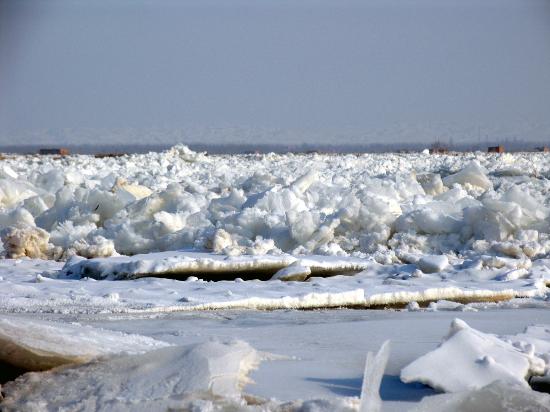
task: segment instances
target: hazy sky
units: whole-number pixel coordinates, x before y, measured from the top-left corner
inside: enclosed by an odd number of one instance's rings
[[[222,1],[0,1],[0,132],[11,136],[26,130],[50,128],[86,128],[217,127],[240,126],[264,128],[333,130],[381,128],[393,123],[452,122],[460,124],[513,124],[521,121],[542,122],[550,119],[550,1],[542,0],[323,1]]]

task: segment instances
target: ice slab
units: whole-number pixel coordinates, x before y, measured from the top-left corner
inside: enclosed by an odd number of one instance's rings
[[[75,324],[61,323],[6,316],[0,317],[0,361],[25,370],[46,370],[60,365],[86,362],[99,357],[115,354],[134,354],[165,347],[170,344],[140,335],[132,335],[82,326]]]
[[[307,279],[311,274],[311,268],[309,267],[294,263],[286,267],[281,269],[275,273],[271,279],[273,280],[292,281],[303,281]]]
[[[431,255],[427,256],[423,256],[418,260],[417,265],[422,272],[427,273],[431,273],[440,272],[449,266],[449,262],[448,258],[444,255]]]
[[[521,385],[511,385],[509,382],[497,381],[478,389],[464,391],[456,393],[431,396],[424,397],[418,406],[413,408],[410,412],[438,412],[442,411],[451,412],[540,412],[546,412],[550,411],[550,395],[533,391]]]
[[[451,325],[450,331],[438,348],[414,361],[401,371],[401,380],[406,383],[415,382],[420,382],[445,392],[458,392],[479,389],[495,381],[502,381],[511,384],[528,387],[526,379],[530,375],[544,373],[545,362],[530,351],[525,351],[493,335],[480,332],[470,327],[463,321],[456,318]]]
[[[359,412],[380,412],[382,409],[382,400],[379,393],[382,379],[390,354],[390,341],[385,341],[382,345],[379,351],[375,354],[368,352],[366,360],[361,393],[361,400],[359,410]]]
[[[245,255],[232,257],[210,253],[190,252],[179,252],[164,252],[118,257],[69,260],[62,271],[66,276],[89,277],[97,279],[133,279],[149,276],[167,277],[185,279],[191,275],[211,275],[215,279],[217,274],[222,279],[229,274],[234,278],[244,274],[260,277],[266,273],[272,275],[283,269],[290,271],[297,268],[303,273],[309,268],[311,275],[321,275],[336,274],[344,272],[357,272],[368,268],[373,262],[366,259],[352,258],[341,258],[333,256],[322,256],[262,255],[257,256]]]
[[[353,260],[348,266],[339,264],[347,258],[327,257],[320,259],[301,258],[294,263],[306,267],[350,268],[363,265],[367,268],[357,273],[327,277],[311,276],[305,281],[257,281],[255,271],[248,278],[241,273],[228,272],[225,276],[231,280],[205,281],[201,272],[195,272],[180,276],[187,281],[154,277],[144,277],[122,281],[96,280],[81,273],[87,264],[100,265],[106,276],[120,265],[131,265],[132,259],[127,257],[69,261],[65,267],[76,267],[78,271],[67,276],[60,263],[42,260],[0,260],[0,269],[4,272],[0,277],[0,309],[6,312],[104,313],[154,313],[219,309],[304,309],[342,307],[403,307],[411,301],[422,302],[449,300],[462,303],[502,301],[517,298],[524,298],[527,305],[546,297],[548,272],[541,267],[531,269],[524,277],[509,279],[502,275],[523,262],[519,260],[509,260],[499,268],[463,268],[457,265],[433,274],[418,274],[414,264],[383,265],[367,259],[361,259],[358,266]],[[229,259],[219,255],[200,254],[186,258],[188,252],[179,252],[177,262],[190,262],[195,265],[199,257],[211,262],[243,262],[247,265],[263,260],[264,256],[248,258],[237,257]],[[166,267],[169,257],[162,253],[141,256],[134,261],[145,261],[151,266]],[[269,254],[266,259],[273,259]]]
[[[62,410],[67,407],[73,410],[91,410],[142,411],[179,409],[193,406],[193,401],[213,401],[218,400],[218,407],[225,399],[229,404],[231,400],[243,405],[241,389],[249,380],[247,375],[261,360],[260,354],[244,341],[221,342],[211,341],[204,343],[180,347],[171,347],[154,350],[143,354],[118,356],[85,364],[55,369],[40,373],[28,373],[2,387],[5,397],[1,407],[5,411]]]

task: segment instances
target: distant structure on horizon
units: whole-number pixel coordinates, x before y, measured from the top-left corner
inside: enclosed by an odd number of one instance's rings
[[[70,154],[70,153],[69,149],[65,148],[42,148],[44,149],[39,149],[39,155],[55,155],[66,156]]]
[[[487,150],[488,153],[504,153],[505,151],[505,150],[504,146],[500,145],[496,146],[489,146]]]
[[[449,148],[443,145],[438,141],[439,142],[434,143],[429,150],[429,153],[432,154],[448,154],[449,152]]]

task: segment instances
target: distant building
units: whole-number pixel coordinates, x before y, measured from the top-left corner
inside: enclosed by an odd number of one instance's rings
[[[448,148],[444,147],[433,147],[429,149],[430,154],[448,154],[449,152]]]
[[[430,154],[447,154],[449,153],[449,149],[438,142],[437,142],[433,144],[429,150]]]
[[[70,154],[70,153],[69,149],[65,148],[46,148],[44,149],[40,149],[39,152],[40,155],[55,155],[66,156]]]
[[[504,153],[505,151],[504,146],[500,145],[496,146],[492,146],[488,147],[487,153]]]

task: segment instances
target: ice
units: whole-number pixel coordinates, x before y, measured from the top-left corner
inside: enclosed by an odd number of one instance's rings
[[[2,387],[5,397],[2,403],[2,411],[22,411],[41,410],[54,411],[66,408],[73,410],[94,410],[139,411],[180,409],[201,399],[220,402],[224,400],[237,401],[243,406],[241,389],[249,380],[247,374],[255,368],[261,359],[261,355],[245,342],[241,341],[221,342],[217,340],[193,345],[157,349],[143,354],[119,356],[75,366],[39,373],[28,373]]]
[[[457,173],[448,176],[443,179],[443,183],[447,186],[450,187],[456,184],[476,186],[484,190],[488,190],[493,186],[487,175],[487,170],[480,165],[478,161],[472,161],[465,166],[462,170]]]
[[[126,203],[129,203],[147,197],[153,193],[152,190],[145,186],[140,185],[130,184],[123,179],[119,178],[115,182],[115,184],[111,190],[124,199]]]
[[[513,385],[508,382],[496,381],[481,388],[450,394],[444,394],[433,396],[424,397],[418,406],[412,408],[411,412],[437,412],[441,411],[456,412],[476,412],[480,411],[489,412],[511,411],[518,412],[546,412],[550,411],[550,395],[542,393],[535,392],[521,385]]]
[[[550,273],[545,260],[541,259],[527,269],[528,273],[521,276],[506,276],[510,271],[524,268],[531,260],[506,259],[487,256],[485,260],[452,264],[441,272],[426,274],[419,271],[414,264],[389,263],[381,264],[371,259],[365,259],[333,256],[294,256],[290,255],[230,256],[193,252],[162,252],[153,254],[87,259],[74,255],[65,264],[49,260],[0,260],[3,279],[0,283],[0,310],[14,312],[103,313],[107,312],[156,313],[218,309],[304,309],[338,307],[404,307],[410,302],[429,302],[447,300],[462,302],[492,302],[521,298],[528,305],[544,302]],[[268,281],[276,272],[293,264],[310,269],[312,274],[305,281],[293,282]],[[121,299],[115,302],[104,297],[111,293],[117,293]],[[99,281],[94,280],[125,279],[125,282]],[[190,277],[196,278],[198,282],[183,282]],[[36,283],[38,273],[42,280]]]
[[[526,379],[532,375],[539,375],[543,373],[545,368],[545,362],[531,351],[506,342],[494,335],[483,333],[470,327],[463,321],[456,318],[451,325],[450,331],[438,348],[414,361],[401,371],[401,380],[406,383],[418,381],[439,390],[446,392],[459,392],[479,389],[495,381],[500,381],[519,386],[528,387]]]
[[[35,371],[48,369],[62,365],[76,363],[83,363],[99,357],[120,353],[135,354],[168,346],[167,343],[139,335],[131,335],[64,323],[25,319],[3,315],[0,319],[0,361],[27,370]]]
[[[546,354],[550,355],[550,325],[533,325],[526,327],[525,332],[510,336],[506,336],[505,338],[514,344],[523,346],[528,345],[533,345],[533,351],[539,355],[543,356]],[[548,358],[546,362],[550,362],[550,358]]]
[[[308,278],[311,273],[311,268],[307,266],[304,266],[294,263],[278,271],[273,275],[272,280],[276,280],[289,281],[295,280],[302,281]]]
[[[374,354],[372,352],[368,352],[366,361],[361,394],[361,401],[359,409],[359,412],[380,412],[382,409],[382,401],[379,393],[381,381],[390,355],[389,341],[385,341],[382,345],[378,353]]]
[[[1,232],[1,236],[5,251],[6,258],[18,258],[22,257],[39,258],[47,259],[49,254],[50,247],[48,241],[50,236],[45,230],[31,226],[19,227],[11,226]]]
[[[424,191],[428,195],[435,196],[440,194],[447,190],[442,181],[440,174],[432,173],[425,173],[423,174],[418,174],[416,177],[417,180],[421,185]]]
[[[434,256],[423,256],[418,260],[417,264],[420,270],[425,273],[429,273],[440,272],[446,268],[449,264],[448,258],[444,255]]]
[[[70,315],[65,313],[17,314],[17,320],[52,319],[57,324],[77,320],[84,325],[93,325],[94,329],[115,330],[131,334],[138,333],[186,346],[221,339],[225,342],[235,339],[253,342],[256,349],[285,355],[281,360],[266,362],[250,377],[257,383],[247,385],[238,398],[210,394],[199,390],[187,395],[170,398],[172,408],[178,410],[191,410],[294,411],[313,410],[325,412],[338,411],[358,411],[360,407],[361,379],[366,351],[377,351],[386,336],[396,342],[380,385],[384,411],[407,411],[423,397],[430,397],[434,394],[431,389],[418,385],[404,385],[398,381],[399,370],[407,362],[432,349],[433,342],[449,324],[454,312],[419,312],[389,311],[325,310],[320,311],[223,311],[167,315],[119,314],[105,313],[95,314],[79,313]],[[519,336],[519,340],[526,341],[525,332],[514,335],[535,319],[547,319],[548,302],[540,301],[530,309],[510,310],[517,302],[506,305],[492,305],[478,312],[460,314],[469,322],[476,323],[509,337]],[[144,292],[139,283],[148,281],[149,291],[162,289],[162,294],[166,296],[177,290],[175,286],[186,282],[169,282],[165,279],[144,279],[130,282],[112,282],[80,281],[76,284],[102,286],[103,292],[122,284],[118,299],[123,300],[128,295],[121,291],[131,289],[137,296]],[[55,403],[51,409],[59,407],[61,402],[69,408],[74,401],[79,406],[80,392],[75,390],[64,392],[53,384],[50,372],[46,374],[27,374],[12,385],[26,385],[32,375],[35,383],[45,376],[51,384],[52,392],[59,395],[60,403]],[[95,369],[77,376],[83,387],[108,386],[108,381],[117,380],[112,367],[113,374],[93,376]],[[155,384],[158,370],[164,369],[165,363],[154,362],[136,370],[150,378],[149,385]],[[544,326],[540,325],[528,333],[544,338]],[[36,271],[36,261],[29,265],[27,261],[20,261],[27,272]],[[144,400],[140,392],[133,399],[129,389],[121,399]],[[91,365],[120,357],[115,354],[93,361]],[[43,285],[60,286],[55,279],[45,278]],[[139,404],[130,402],[119,409],[139,409]],[[56,374],[75,367],[67,365],[55,370]],[[202,281],[189,282],[194,288],[205,286]],[[115,288],[105,300],[116,301]],[[285,282],[262,282],[281,286],[285,286]],[[26,410],[20,402],[14,410]],[[6,262],[0,262],[7,277]],[[137,384],[136,391],[142,391],[143,387]],[[145,402],[145,408],[151,408],[151,403]],[[44,262],[53,267],[57,262]],[[177,380],[178,370],[171,377]],[[530,399],[539,396],[527,388],[533,395]],[[122,368],[121,373],[126,374],[128,369]],[[87,326],[80,326],[85,330],[92,329]]]
[[[372,262],[363,259],[351,258],[346,259],[328,256],[319,256],[297,257],[285,254],[277,255],[241,256],[229,257],[221,255],[192,252],[163,252],[150,254],[136,255],[131,257],[99,258],[84,260],[80,259],[67,262],[63,269],[64,275],[70,276],[118,279],[133,279],[149,275],[168,276],[185,279],[191,274],[201,273],[228,274],[249,273],[253,275],[265,271],[271,272],[279,278],[296,275],[300,277],[308,272],[306,277],[313,273],[335,273],[350,271],[358,272],[371,266]]]
[[[49,233],[48,258],[65,260],[76,254],[88,257],[126,255],[175,250],[212,251],[223,255],[314,254],[376,258],[380,262],[393,262],[405,253],[473,255],[480,252],[473,247],[480,240],[490,241],[489,252],[497,256],[524,254],[533,260],[550,252],[548,217],[549,181],[532,177],[535,169],[540,177],[550,170],[550,162],[543,154],[531,153],[510,154],[506,159],[478,153],[467,153],[454,156],[427,156],[422,154],[302,155],[213,156],[193,152],[182,144],[164,152],[108,158],[95,158],[91,156],[69,156],[60,161],[52,157],[15,156],[5,159],[0,179],[0,229],[37,227]],[[502,174],[503,165],[508,168],[513,165],[522,175]],[[536,231],[537,236],[523,236]]]

